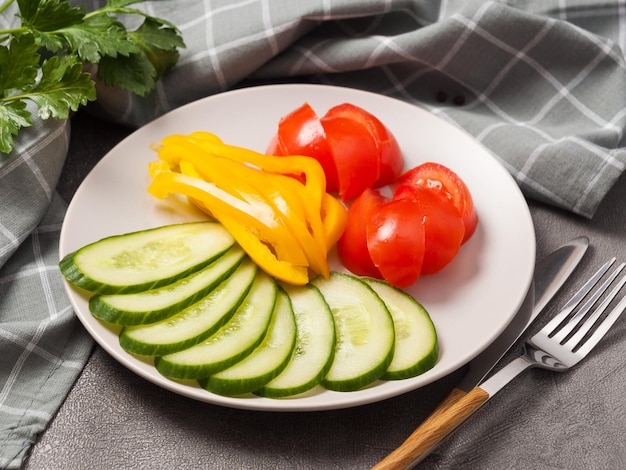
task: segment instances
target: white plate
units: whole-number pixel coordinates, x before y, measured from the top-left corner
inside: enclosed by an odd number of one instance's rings
[[[528,207],[513,179],[493,156],[464,132],[414,105],[379,95],[347,88],[311,85],[272,85],[232,91],[209,97],[179,108],[139,129],[112,149],[95,167],[79,188],[69,206],[61,234],[60,250],[61,256],[106,236],[178,222],[202,219],[202,214],[191,209],[183,199],[160,202],[145,192],[150,180],[146,164],[156,158],[150,146],[169,134],[206,130],[216,134],[228,143],[263,151],[275,132],[279,118],[307,101],[321,116],[329,107],[345,102],[354,103],[377,115],[395,134],[403,150],[407,168],[427,160],[439,162],[449,166],[463,178],[472,192],[480,222],[476,233],[461,249],[456,259],[439,274],[422,277],[409,292],[428,309],[437,328],[441,351],[439,360],[433,369],[416,378],[399,381],[380,382],[366,389],[347,393],[318,390],[304,397],[277,400],[258,397],[233,398],[216,395],[197,387],[170,381],[161,376],[152,365],[137,359],[121,350],[116,333],[90,315],[86,296],[68,285],[67,292],[77,315],[87,330],[104,349],[126,367],[155,384],[185,396],[210,403],[237,408],[276,411],[307,411],[344,408],[378,401],[410,391],[443,377],[465,364],[490,344],[509,323],[521,305],[530,286],[535,260],[535,235]]]

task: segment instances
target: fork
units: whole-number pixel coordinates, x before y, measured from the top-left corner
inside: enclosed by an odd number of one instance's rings
[[[556,371],[565,371],[579,363],[601,340],[626,308],[626,297],[622,298],[607,315],[603,316],[626,282],[626,276],[621,277],[607,296],[596,306],[604,293],[608,291],[626,265],[622,262],[576,312],[575,310],[610,269],[616,259],[612,258],[608,261],[580,288],[555,317],[525,343],[521,354],[450,407],[438,414],[432,415],[428,422],[417,428],[405,442],[375,466],[372,470],[394,470],[407,469],[420,462],[433,450],[443,437],[449,435],[500,390],[525,370],[536,367]]]

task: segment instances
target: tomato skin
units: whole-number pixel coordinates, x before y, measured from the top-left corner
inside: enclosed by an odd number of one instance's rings
[[[342,235],[337,242],[337,252],[340,259],[343,264],[348,270],[354,274],[362,276],[367,276],[382,279],[382,275],[371,259],[367,243],[367,234],[365,221],[369,220],[378,210],[378,208],[387,201],[378,191],[368,188],[358,197],[354,200],[348,210],[347,221],[346,227]]]
[[[345,202],[359,196],[366,188],[371,188],[378,179],[379,159],[376,143],[363,123],[344,117],[325,117],[320,120],[325,132],[327,141],[331,149],[337,173],[339,195]]]
[[[465,229],[463,220],[459,211],[451,199],[437,191],[421,186],[413,186],[403,185],[394,192],[394,200],[412,200],[418,202],[422,210],[425,235],[425,249],[422,270],[422,274],[433,274],[438,272],[446,266],[456,256],[464,238]]]
[[[400,176],[395,183],[396,191],[402,186],[406,185],[410,187],[421,186],[437,191],[451,199],[461,214],[465,229],[463,243],[465,243],[473,234],[477,228],[478,218],[470,191],[464,181],[454,172],[444,165],[432,162],[426,162],[411,169]]]
[[[266,155],[270,155],[283,156],[287,154],[281,146],[278,139],[278,135],[276,133],[268,145],[266,152],[265,150]]]
[[[278,153],[272,153],[278,155],[301,155],[313,157],[319,162],[326,176],[326,189],[328,193],[338,189],[337,171],[331,150],[323,127],[318,116],[308,102],[304,104],[282,118],[278,125],[278,131],[275,138],[277,142],[273,147]],[[267,153],[271,153],[269,147]]]
[[[393,183],[399,176],[401,174],[404,167],[404,162],[399,145],[394,135],[388,132],[388,141],[380,140],[379,142],[381,146],[379,180],[375,183],[375,187],[385,186]]]
[[[392,200],[379,206],[377,211],[367,222],[367,246],[372,260],[385,280],[396,287],[405,288],[416,282],[421,274],[425,253],[425,228],[421,205],[417,200],[405,198]]]
[[[349,103],[344,103],[329,109],[324,117],[345,117],[361,123],[365,126],[374,140],[378,149],[379,161],[379,175],[373,187],[379,187],[391,184],[401,175],[404,165],[403,157],[398,143],[395,137],[387,127],[376,117],[367,111],[360,107]]]

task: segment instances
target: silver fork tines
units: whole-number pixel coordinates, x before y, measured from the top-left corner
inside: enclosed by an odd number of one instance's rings
[[[574,309],[599,281],[616,259],[612,259],[607,262],[574,296],[561,312],[540,331],[527,342],[527,354],[535,357],[542,356],[540,367],[560,370],[572,367],[585,357],[598,343],[619,317],[626,308],[626,297],[621,300],[608,315],[601,319],[603,314],[626,283],[626,276],[620,278],[610,292],[597,307],[595,306],[601,298],[614,282],[626,265],[626,263],[621,263],[589,298],[578,311],[572,314]],[[549,355],[553,360],[547,361],[541,353]]]
[[[574,295],[565,305],[558,314],[537,333],[525,343],[523,353],[481,384],[480,388],[491,397],[522,372],[530,368],[536,367],[559,371],[567,370],[582,360],[598,343],[613,325],[626,308],[626,297],[622,298],[608,314],[603,315],[615,299],[626,283],[626,275],[616,281],[626,264],[620,264],[593,294],[589,294],[605,275],[614,263],[616,259],[611,259],[600,268]],[[596,305],[609,289],[611,285],[615,286],[596,307]],[[580,308],[576,309],[588,296],[588,298]]]
[[[598,300],[604,292],[617,276],[623,267],[623,265],[614,271],[604,283],[602,287],[593,294],[570,320],[560,329],[561,324],[567,320],[570,315],[601,279],[608,270],[614,263],[617,258],[612,258],[603,265],[574,295],[561,310],[544,328],[552,330],[549,336],[561,342],[576,326],[574,319],[584,317]]]

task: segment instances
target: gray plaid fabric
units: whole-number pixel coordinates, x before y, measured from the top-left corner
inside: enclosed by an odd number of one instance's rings
[[[489,2],[473,0],[300,0],[158,0],[145,2],[139,7],[177,24],[187,44],[177,68],[167,75],[150,97],[139,99],[118,90],[101,90],[95,112],[136,127],[187,102],[232,88],[257,84],[301,81],[361,88],[412,102],[466,130],[489,149],[514,176],[527,196],[590,218],[624,169],[626,154],[623,147],[626,116],[626,77],[623,52],[626,42],[626,5],[623,1],[565,0],[538,0]],[[85,362],[91,343],[73,318],[56,271],[58,232],[64,209],[53,191],[67,148],[67,126],[49,123],[22,135],[15,153],[0,160],[0,467],[18,468],[32,440],[43,430]],[[103,5],[103,0],[79,1],[89,9]],[[10,8],[0,16],[0,25],[15,12]]]
[[[0,468],[19,468],[30,446],[47,425],[65,398],[66,394],[85,364],[93,342],[75,317],[64,291],[58,268],[59,235],[66,205],[54,191],[68,149],[69,129],[65,122],[51,121],[45,123],[39,122],[22,136],[13,154],[0,156]]]
[[[602,199],[624,169],[626,153],[622,148],[626,118],[626,74],[623,53],[626,37],[623,2],[609,2],[553,0],[487,2],[480,0],[419,1],[309,0],[305,2],[216,0],[204,3],[192,0],[164,0],[145,2],[146,10],[172,20],[181,30],[187,45],[177,68],[164,79],[157,91],[146,99],[133,98],[114,89],[101,97],[102,112],[115,119],[138,126],[169,110],[193,100],[238,86],[280,81],[307,81],[361,88],[412,102],[463,128],[489,149],[516,178],[525,195],[591,218]]]

